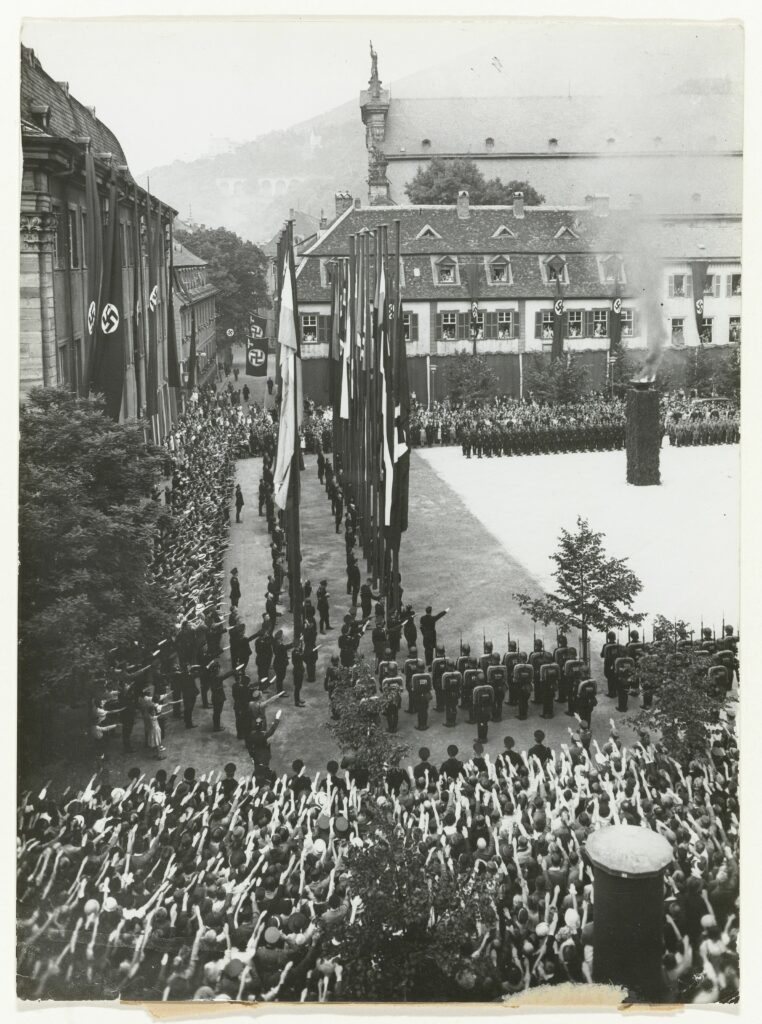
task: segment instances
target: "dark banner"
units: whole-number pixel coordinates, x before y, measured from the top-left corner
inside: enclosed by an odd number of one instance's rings
[[[248,326],[247,333],[249,338],[257,340],[265,338],[267,331],[267,321],[265,317],[250,312],[248,315]]]
[[[104,249],[103,284],[101,298],[101,307],[96,327],[95,370],[93,384],[95,392],[105,395],[107,414],[117,422],[121,411],[124,382],[125,312],[123,301],[122,258],[120,240],[118,194],[116,180],[112,173],[109,201],[109,218]]]
[[[262,377],[266,376],[267,370],[268,342],[266,338],[254,339],[251,338],[247,340],[246,362],[246,375],[256,377]]]
[[[698,337],[700,342],[703,342],[703,337],[704,301],[704,291],[706,279],[707,264],[700,261],[695,261],[691,263],[694,308],[695,318]]]
[[[551,352],[551,358],[555,359],[563,356],[564,312],[564,303],[563,298],[559,296],[554,302],[553,313],[553,340]]]
[[[610,315],[610,351],[612,354],[618,351],[621,346],[622,298],[617,295],[612,302],[612,307]]]

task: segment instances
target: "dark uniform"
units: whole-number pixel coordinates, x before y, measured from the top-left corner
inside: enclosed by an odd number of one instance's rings
[[[385,698],[384,708],[384,712],[387,722],[387,728],[390,733],[395,733],[397,730],[399,709],[401,706],[402,699],[401,695],[403,682],[401,677],[397,675],[391,675],[384,678],[382,685],[382,692]]]
[[[329,618],[330,613],[329,608],[329,594],[327,590],[327,581],[322,579],[316,593],[317,607],[319,618],[319,628],[321,633],[331,629]]]
[[[442,683],[445,711],[445,725],[449,727],[454,727],[457,723],[457,711],[460,695],[462,682],[462,678],[461,674],[452,668],[453,662],[449,661],[448,670],[443,674]]]
[[[484,674],[479,671],[480,683],[473,689],[472,700],[474,715],[477,725],[477,731],[478,739],[482,742],[487,741],[489,721],[492,715],[494,700],[494,692],[492,687],[481,682]]]
[[[614,665],[616,658],[620,656],[620,649],[614,632],[607,632],[606,642],[603,646],[600,655],[603,660],[603,666],[604,674],[607,684],[607,696],[611,698],[616,697],[616,676]]]
[[[318,657],[317,642],[317,627],[313,619],[309,619],[304,622],[302,634],[303,652],[303,658],[306,671],[306,678],[308,682],[315,682],[316,674],[316,666]]]
[[[493,665],[488,668],[486,675],[487,684],[492,687],[494,696],[492,715],[492,721],[497,722],[502,721],[504,703],[507,686],[507,677],[505,667],[498,665]]]
[[[301,700],[301,690],[304,678],[304,658],[303,649],[298,645],[293,648],[291,657],[293,673],[294,695],[294,704],[298,707],[303,707],[306,705]]]
[[[446,614],[447,610],[433,616],[431,606],[427,606],[425,613],[421,618],[419,623],[424,649],[424,657],[426,665],[430,667],[436,645],[436,622]]]
[[[514,668],[514,683],[517,696],[518,708],[518,716],[519,720],[524,720],[528,717],[529,703],[532,694],[533,678],[533,673],[531,668],[525,663],[518,663]]]
[[[419,661],[419,671],[412,678],[412,687],[415,698],[415,703],[417,714],[417,722],[416,729],[422,731],[428,729],[428,709],[431,701],[432,687],[430,674],[422,671],[424,665]]]
[[[432,676],[432,687],[435,697],[435,710],[440,712],[444,708],[443,700],[442,677],[446,669],[446,661],[444,648],[439,647],[435,650],[437,656],[433,659],[431,668]]]

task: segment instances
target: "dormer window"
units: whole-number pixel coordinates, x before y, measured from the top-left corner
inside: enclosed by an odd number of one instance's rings
[[[51,109],[49,104],[33,103],[30,106],[30,111],[34,124],[43,131],[47,131],[49,124]]]
[[[505,224],[501,224],[491,236],[493,238],[507,237],[516,238],[515,233],[509,229]]]
[[[436,279],[438,284],[443,284],[452,285],[457,283],[457,262],[452,256],[445,256],[436,262]]]
[[[427,223],[416,235],[416,239],[423,239],[427,238],[436,239],[441,239],[441,235],[437,232]]]
[[[548,141],[548,148],[551,150],[556,150],[558,147],[558,142],[557,138],[549,138]]]
[[[494,138],[490,137],[485,138],[485,146],[487,150],[493,150],[495,145]]]
[[[430,150],[431,146],[431,139],[426,138],[421,141],[421,148],[425,151]]]
[[[568,271],[566,261],[562,256],[554,255],[540,262],[541,264],[546,283],[554,283],[569,284]]]
[[[579,236],[568,226],[562,226],[554,236],[556,240],[560,239],[565,240],[578,240]]]
[[[599,267],[600,279],[602,283],[609,284],[619,283],[622,284],[626,283],[624,266],[624,262],[621,256],[617,254],[612,254],[605,257],[599,258]]]
[[[509,258],[499,255],[490,261],[489,266],[489,282],[495,284],[511,284],[511,268]]]

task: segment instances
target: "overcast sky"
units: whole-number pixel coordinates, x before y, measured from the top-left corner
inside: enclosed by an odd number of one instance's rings
[[[660,22],[526,20],[514,19],[413,19],[359,18],[26,20],[22,30],[22,42],[33,47],[47,72],[57,80],[68,80],[72,94],[88,106],[118,135],[134,174],[176,159],[190,159],[208,153],[221,138],[248,142],[264,132],[286,127],[356,98],[369,76],[369,39],[378,51],[381,77],[397,96],[415,90],[415,82],[404,78],[433,65],[443,65],[444,73],[426,79],[438,95],[500,93],[511,95],[584,93],[666,91],[688,77],[703,76],[741,78],[743,35],[738,25]]]

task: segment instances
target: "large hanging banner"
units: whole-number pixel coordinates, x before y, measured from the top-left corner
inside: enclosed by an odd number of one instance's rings
[[[246,375],[256,377],[265,377],[267,372],[268,342],[266,338],[247,338],[246,363]]]

